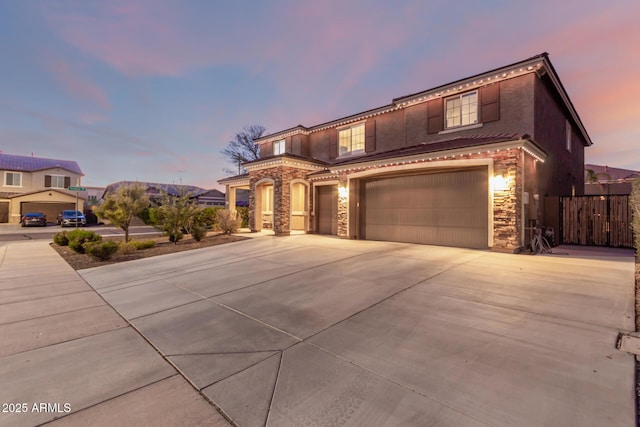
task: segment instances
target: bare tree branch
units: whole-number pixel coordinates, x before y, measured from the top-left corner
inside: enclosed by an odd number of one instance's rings
[[[238,168],[238,174],[242,173],[241,163],[259,159],[259,145],[254,141],[265,133],[266,127],[259,125],[244,126],[235,136],[221,152],[225,157],[229,163],[233,164],[234,168]],[[225,169],[224,172],[235,174],[234,169]]]

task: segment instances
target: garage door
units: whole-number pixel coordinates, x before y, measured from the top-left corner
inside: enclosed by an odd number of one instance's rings
[[[21,205],[21,214],[29,212],[41,212],[45,214],[47,219],[47,222],[54,223],[56,222],[57,215],[63,210],[71,210],[75,209],[75,203],[56,203],[34,202],[23,202]]]
[[[362,221],[365,239],[475,248],[488,248],[488,175],[487,168],[477,169],[380,178],[363,181],[363,191],[364,207]]]
[[[328,234],[337,235],[337,219],[338,197],[338,190],[336,185],[316,186],[316,203],[317,229],[319,234]]]

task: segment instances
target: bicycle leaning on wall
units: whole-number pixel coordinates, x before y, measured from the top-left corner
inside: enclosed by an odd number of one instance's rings
[[[534,234],[531,240],[530,244],[532,253],[535,254],[547,253],[550,254],[552,253],[551,246],[548,241],[546,237],[542,235],[542,228],[535,228]]]

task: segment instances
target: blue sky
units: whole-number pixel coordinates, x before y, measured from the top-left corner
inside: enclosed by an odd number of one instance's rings
[[[3,58],[0,85],[0,148],[4,153],[76,160],[85,173],[83,184],[101,186],[121,180],[176,182],[214,188],[228,166],[219,152],[244,125],[261,124],[273,133],[299,124],[309,126],[390,103],[393,98],[426,89],[547,52],[595,144],[586,150],[586,162],[640,170],[640,78],[640,4],[637,0],[585,1],[360,1],[270,1],[64,0],[0,2],[0,52]]]

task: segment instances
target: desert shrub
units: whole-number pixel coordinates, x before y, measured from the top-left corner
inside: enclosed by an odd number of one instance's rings
[[[190,229],[191,233],[190,233],[192,237],[196,242],[200,242],[206,235],[207,233],[207,229],[203,226],[195,226]]]
[[[241,224],[240,227],[245,228],[249,227],[249,208],[247,207],[236,207],[236,212],[237,210],[239,218],[241,220]]]
[[[169,240],[170,242],[178,244],[177,243],[178,241],[182,239],[184,235],[182,231],[173,231],[168,234]]]
[[[148,240],[146,241],[135,241],[129,242],[136,246],[137,251],[138,250],[142,250],[152,248],[156,246],[156,242],[152,240]]]
[[[102,240],[102,236],[92,231],[77,229],[68,233],[67,236],[69,242],[68,245],[73,251],[80,253],[85,253],[85,243],[94,242],[98,242]]]
[[[120,248],[120,245],[114,241],[108,240],[103,242],[102,241],[88,242],[84,243],[84,249],[88,255],[95,259],[102,261],[110,259],[113,254]]]
[[[60,246],[66,246],[69,244],[69,240],[67,236],[67,231],[63,231],[56,233],[53,237],[53,239],[54,243]]]
[[[125,255],[128,255],[134,253],[138,250],[136,245],[132,242],[124,243],[126,242],[120,242],[119,247],[119,252]]]
[[[218,229],[225,234],[230,234],[235,233],[238,229],[240,225],[240,221],[237,217],[237,213],[234,211],[230,211],[226,209],[221,210],[217,211],[217,219]]]

